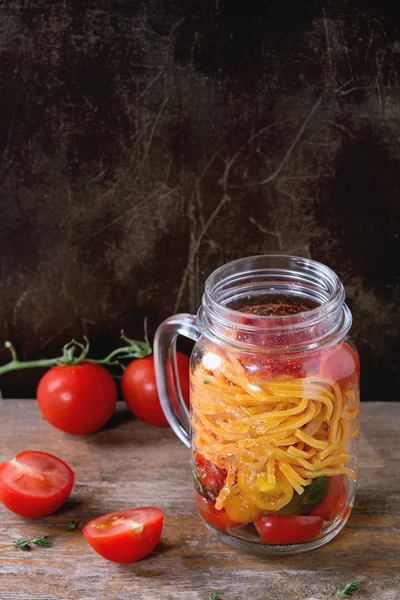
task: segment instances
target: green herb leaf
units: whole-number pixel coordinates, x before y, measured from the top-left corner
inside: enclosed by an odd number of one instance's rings
[[[22,550],[29,551],[30,549],[30,544],[29,546],[30,540],[28,539],[20,539],[18,540],[13,542],[13,546]]]
[[[352,594],[355,590],[359,589],[360,585],[357,581],[353,580],[351,580],[345,585],[338,588],[336,594],[341,598],[351,598]]]
[[[203,380],[203,384],[206,385],[212,384],[211,383],[211,381],[207,380]]]
[[[290,502],[277,512],[277,514],[288,515],[302,515],[309,514],[312,508],[318,504],[327,494],[329,486],[329,477],[322,476],[318,478],[314,479],[312,483],[304,488],[304,493],[301,495],[295,493]]]
[[[38,546],[49,546],[48,536],[40,536],[31,540],[31,544],[32,543]]]
[[[30,544],[32,544],[43,547],[44,546],[49,546],[48,536],[38,536],[38,537],[31,539],[32,540],[25,538],[15,541],[10,545],[22,550],[27,551],[31,550]]]
[[[211,594],[210,593],[209,598],[208,600],[220,600],[218,596],[216,595],[218,594]]]
[[[79,529],[79,522],[74,520],[68,523],[66,527],[67,530],[71,531]]]
[[[328,491],[329,485],[329,477],[323,476],[314,479],[312,483],[304,488],[304,491],[302,499],[302,503],[305,505],[315,505],[319,503],[326,495]]]

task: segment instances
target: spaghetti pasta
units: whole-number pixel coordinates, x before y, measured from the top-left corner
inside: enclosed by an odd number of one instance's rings
[[[223,353],[209,345],[206,351],[219,358],[206,368],[202,362],[196,366],[191,377],[192,435],[194,448],[219,469],[225,470],[227,474],[225,484],[217,495],[215,509],[222,509],[233,492],[238,493],[238,474],[248,474],[255,481],[261,477],[260,490],[273,489],[278,485],[277,478],[279,473],[297,494],[302,495],[305,489],[315,478],[339,475],[355,478],[355,473],[348,465],[355,456],[347,451],[349,436],[358,436],[358,403],[354,390],[344,391],[337,383],[315,375],[308,377],[291,377],[287,375],[271,377],[264,381],[257,377],[252,378],[241,362],[239,357],[231,353]]]

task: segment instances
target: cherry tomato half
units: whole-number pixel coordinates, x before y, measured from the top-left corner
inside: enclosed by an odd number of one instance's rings
[[[249,500],[243,493],[241,493],[230,496],[225,503],[224,508],[228,517],[237,523],[245,524],[250,523],[257,519],[264,511]]]
[[[158,394],[155,374],[154,359],[153,355],[134,360],[127,366],[123,374],[121,382],[121,388],[123,397],[130,410],[140,419],[152,425],[160,427],[167,427],[168,423],[161,406]],[[177,358],[178,372],[182,393],[187,406],[189,406],[189,357],[183,353],[177,352]],[[168,378],[171,383],[171,373],[168,371]],[[172,397],[173,402],[177,400]]]
[[[13,460],[5,462],[0,465],[0,500],[11,511],[24,517],[41,517],[53,513],[63,505],[69,496],[74,482],[74,473],[66,463],[51,454],[37,451],[24,451],[16,456]]]
[[[200,452],[196,452],[195,457],[197,468],[197,474],[198,478],[204,486],[217,493],[224,487],[227,475],[226,470],[218,467],[211,461],[205,458]]]
[[[352,348],[347,342],[336,345],[331,349],[322,353],[322,357],[320,365],[320,373],[321,377],[335,382],[339,382],[343,390],[355,378],[358,383],[360,375],[360,364],[358,352]]]
[[[215,507],[215,503],[208,501],[195,491],[195,500],[198,511],[203,520],[211,526],[221,531],[226,531],[226,527],[235,527],[241,524],[230,519],[224,509],[218,511]]]
[[[51,368],[41,379],[37,390],[37,398],[40,410],[47,421],[58,429],[71,434],[87,434],[97,431],[107,423],[115,411],[117,396],[117,390],[111,374],[103,367],[94,363],[84,362],[78,365],[56,366]]]
[[[115,562],[122,563],[134,562],[143,558],[153,551],[159,542],[161,537],[164,514],[161,509],[154,507],[144,507],[125,510],[101,516],[87,523],[83,529],[83,534],[92,548],[105,559]]]
[[[293,496],[294,491],[291,485],[283,474],[279,471],[275,472],[276,483],[272,484],[268,483],[267,474],[262,472],[258,473],[251,470],[247,472],[240,471],[238,477],[238,484],[243,493],[258,507],[270,511],[274,511],[280,509],[284,506],[289,503]]]
[[[284,516],[273,515],[258,518],[254,524],[263,542],[270,544],[293,544],[306,542],[312,539],[320,533],[323,522],[323,518],[316,516]]]
[[[326,521],[332,520],[341,514],[345,508],[347,495],[346,492],[346,488],[343,476],[339,475],[330,478],[329,486],[327,494],[323,500],[312,509],[311,514],[313,516],[320,516]]]

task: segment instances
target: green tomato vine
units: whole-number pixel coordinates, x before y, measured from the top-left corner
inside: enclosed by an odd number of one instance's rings
[[[49,368],[57,365],[64,366],[73,366],[81,364],[83,362],[92,362],[100,365],[126,368],[121,360],[141,358],[151,354],[152,350],[145,327],[145,337],[144,341],[139,341],[133,340],[127,337],[122,329],[121,334],[121,339],[127,344],[114,350],[102,359],[97,359],[89,358],[90,344],[87,337],[83,335],[84,343],[72,340],[63,346],[62,355],[54,358],[25,361],[19,360],[17,353],[13,345],[10,341],[6,341],[4,345],[10,351],[11,359],[8,363],[0,366],[0,376],[12,371],[34,368]]]

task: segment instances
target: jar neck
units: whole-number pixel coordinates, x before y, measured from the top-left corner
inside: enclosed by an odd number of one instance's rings
[[[345,336],[349,331],[352,320],[350,311],[344,302],[345,294],[343,286],[336,274],[329,268],[313,260],[285,255],[263,255],[236,260],[219,268],[207,279],[201,307],[198,314],[198,325],[202,334],[214,343],[231,347],[242,351],[281,354],[311,351],[316,348],[329,346]],[[252,310],[255,306],[274,306],[280,309],[267,315]],[[293,307],[286,315],[283,306]]]

